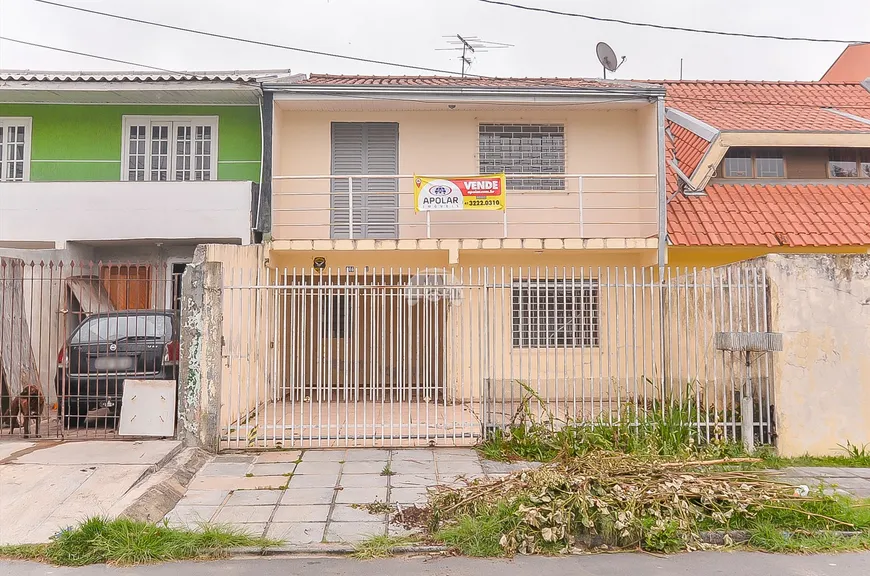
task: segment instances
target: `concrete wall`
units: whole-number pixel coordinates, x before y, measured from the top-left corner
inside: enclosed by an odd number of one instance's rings
[[[252,182],[212,182],[29,182],[0,184],[2,195],[0,202],[0,246],[16,247],[63,248],[66,242],[158,240],[222,241],[245,244],[251,242],[251,218]]]
[[[327,175],[331,173],[331,122],[399,122],[399,173],[405,175],[467,175],[479,173],[479,123],[564,123],[566,174],[656,174],[655,103],[636,109],[607,110],[533,111],[503,108],[498,111],[459,111],[335,112],[280,110],[276,115],[274,174],[278,176],[305,175]],[[508,238],[635,238],[654,237],[658,231],[656,177],[644,178],[584,178],[582,199],[583,229],[581,233],[579,182],[568,178],[565,191],[507,191]],[[275,180],[272,236],[277,240],[330,238],[329,180]],[[431,238],[503,237],[504,212],[465,211],[431,214]],[[399,238],[427,238],[426,214],[413,212],[413,179],[399,180]]]
[[[783,333],[784,352],[774,354],[775,398],[779,452],[786,457],[805,454],[828,455],[838,452],[847,441],[860,445],[870,442],[870,288],[870,255],[769,255],[762,260],[770,280],[771,315],[772,329]]]

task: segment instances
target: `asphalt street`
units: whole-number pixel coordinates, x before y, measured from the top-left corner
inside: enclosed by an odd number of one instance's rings
[[[7,576],[176,576],[180,574],[187,576],[312,576],[500,576],[527,576],[533,574],[545,574],[549,576],[846,576],[865,576],[870,574],[870,553],[829,555],[795,556],[740,552],[698,552],[662,558],[641,554],[614,554],[560,558],[522,557],[511,560],[481,560],[462,558],[398,558],[374,561],[363,561],[341,558],[308,558],[290,557],[255,559],[245,558],[214,562],[181,563],[125,568],[94,566],[79,568],[64,568],[28,563],[0,562],[0,574]]]

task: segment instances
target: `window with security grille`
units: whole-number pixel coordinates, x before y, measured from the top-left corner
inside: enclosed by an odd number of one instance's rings
[[[479,124],[479,170],[481,174],[493,174],[504,173],[508,175],[548,175],[565,173],[565,136],[564,125],[558,124]],[[565,182],[564,178],[541,178],[537,177],[515,178],[508,177],[506,181],[507,188],[513,190],[565,190]]]
[[[521,348],[562,347],[597,347],[599,343],[599,286],[596,280],[562,280],[558,281],[538,281],[517,283],[512,286],[512,346]]]
[[[123,163],[123,179],[131,181],[195,181],[216,179],[217,117],[128,117],[124,118],[125,145]]]
[[[12,182],[29,180],[29,171],[31,118],[10,117],[8,118],[0,118],[0,181]]]

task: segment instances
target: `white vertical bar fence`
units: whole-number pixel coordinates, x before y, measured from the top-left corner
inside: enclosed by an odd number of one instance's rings
[[[680,270],[618,267],[574,268],[565,266],[413,269],[227,269],[224,273],[224,390],[220,412],[222,447],[229,449],[353,446],[466,445],[478,442],[494,429],[533,423],[636,427],[645,419],[676,414],[699,441],[740,439],[740,390],[752,396],[755,410],[753,432],[762,443],[773,438],[770,358],[754,357],[748,372],[741,354],[717,351],[713,343],[718,332],[767,332],[767,299],[765,271],[737,265],[725,268]]]

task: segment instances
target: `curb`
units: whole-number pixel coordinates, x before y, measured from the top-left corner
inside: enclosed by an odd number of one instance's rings
[[[172,510],[185,493],[188,485],[194,476],[211,456],[199,448],[188,448],[180,447],[151,469],[156,469],[139,480],[110,511],[110,515],[122,516],[135,520],[156,523]]]
[[[268,548],[250,547],[234,548],[227,550],[227,554],[232,557],[249,556],[269,557],[278,556],[303,556],[320,555],[347,556],[352,554],[357,550],[354,546],[343,544],[324,544],[322,545],[296,546],[287,545]],[[399,546],[391,549],[391,554],[402,555],[426,554],[446,552],[451,549],[445,546],[429,545],[422,545],[418,546]]]

